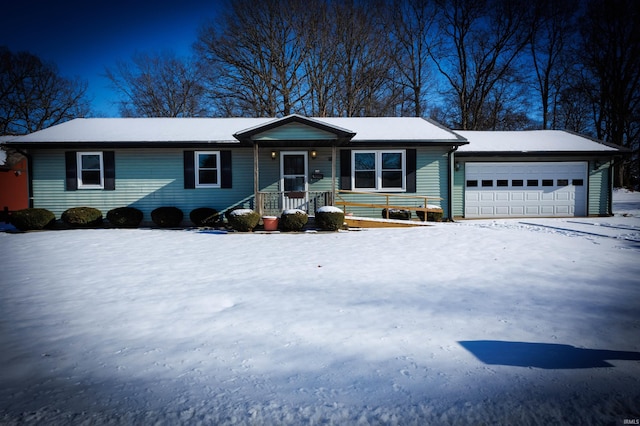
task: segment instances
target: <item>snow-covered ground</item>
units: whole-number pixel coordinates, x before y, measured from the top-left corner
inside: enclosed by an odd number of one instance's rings
[[[0,234],[0,424],[273,424],[399,424],[620,424],[640,418],[640,194],[616,191],[614,218],[475,221],[437,224],[430,227],[307,234],[208,234],[190,230],[83,230]]]

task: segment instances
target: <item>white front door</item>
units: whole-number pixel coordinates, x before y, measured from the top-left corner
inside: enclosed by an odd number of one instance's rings
[[[308,173],[308,160],[306,151],[285,151],[281,153],[280,163],[281,167],[281,175],[280,188],[283,193],[282,204],[283,210],[292,209],[299,209],[306,210],[308,202],[308,183],[307,179]]]

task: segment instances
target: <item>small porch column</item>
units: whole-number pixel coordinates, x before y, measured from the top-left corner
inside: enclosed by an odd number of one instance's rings
[[[331,195],[332,198],[330,203],[334,204],[336,199],[336,177],[337,179],[336,172],[336,166],[337,148],[335,143],[331,145],[331,174],[332,178]]]
[[[256,208],[257,213],[261,216],[263,215],[263,207],[259,189],[259,148],[258,143],[254,140],[253,147],[253,154],[254,176],[254,197]]]

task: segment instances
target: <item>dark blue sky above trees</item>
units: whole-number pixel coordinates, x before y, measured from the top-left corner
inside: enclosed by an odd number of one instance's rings
[[[95,115],[118,116],[117,107],[111,104],[117,95],[109,87],[109,81],[103,76],[105,67],[113,67],[118,60],[128,61],[135,52],[170,50],[179,55],[190,55],[191,45],[196,41],[198,28],[215,16],[220,5],[218,0],[158,0],[154,1],[128,0],[93,1],[69,0],[54,1],[46,0],[7,1],[1,8],[0,23],[0,46],[5,46],[13,52],[26,51],[34,54],[44,61],[54,63],[63,77],[77,76],[89,82],[88,95],[93,98],[93,107]]]

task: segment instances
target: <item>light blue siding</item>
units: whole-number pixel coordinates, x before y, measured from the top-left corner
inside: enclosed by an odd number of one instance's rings
[[[232,151],[232,189],[206,188],[184,189],[183,149],[114,149],[116,189],[112,191],[102,190],[84,190],[66,191],[65,186],[65,150],[37,150],[33,152],[33,184],[34,206],[51,210],[59,218],[66,209],[73,207],[88,206],[100,209],[104,216],[110,209],[126,206],[133,206],[143,211],[145,221],[150,222],[150,212],[159,206],[175,206],[182,210],[187,221],[190,210],[200,207],[211,207],[221,211],[252,199],[254,189],[253,148],[237,148]],[[416,195],[434,197],[429,204],[442,206],[447,217],[447,153],[441,148],[417,148]],[[309,155],[309,191],[332,191],[332,153],[329,147],[316,148],[317,156],[314,160]],[[260,191],[278,191],[280,178],[280,150],[275,160],[271,159],[271,149],[262,148],[259,152]],[[359,202],[381,202],[379,197],[357,195]],[[375,217],[380,217],[380,209],[354,212]],[[339,154],[336,160],[336,188],[339,188]],[[311,175],[317,171],[324,176],[320,179],[313,179]],[[391,200],[403,206],[408,200]],[[311,150],[292,147],[285,151]],[[418,201],[406,204],[420,206]]]
[[[604,163],[596,170],[594,166],[594,161],[589,161],[589,176],[588,199],[588,215],[596,216],[607,215],[613,213],[609,211],[611,191],[610,171],[611,163]]]
[[[254,140],[263,141],[292,140],[334,140],[338,137],[333,133],[329,132],[299,123],[290,123],[258,134],[253,137]]]
[[[453,192],[453,217],[462,217],[464,214],[464,195],[465,173],[465,162],[457,162],[457,166],[458,170],[454,170],[453,185],[452,194]]]
[[[331,175],[332,177],[331,154],[331,147],[322,147],[314,149],[317,153],[316,159],[312,159],[309,148],[286,147],[288,148],[280,150],[267,148],[260,148],[259,153],[260,191],[268,191],[277,192],[281,190],[279,187],[280,179],[280,154],[283,152],[297,151],[295,152],[308,151],[308,167],[309,175],[308,179],[309,191],[331,191],[332,186]],[[323,175],[323,179],[312,179],[311,175],[317,170]],[[271,155],[272,150],[276,152],[276,158],[272,160]],[[251,165],[249,170],[252,172]]]
[[[211,207],[221,211],[253,195],[253,159],[251,149],[235,149],[232,154],[232,173],[233,187],[229,189],[206,188],[184,189],[183,150],[177,149],[123,149],[115,151],[116,190],[112,191],[98,190],[83,190],[69,191],[65,190],[65,159],[63,150],[42,150],[33,152],[33,184],[34,206],[51,210],[59,218],[63,211],[71,207],[88,206],[100,209],[104,215],[113,208],[125,206],[133,206],[143,211],[146,221],[150,221],[150,212],[157,207],[166,206],[174,206],[180,208],[187,218],[191,210],[200,207]]]
[[[447,153],[441,146],[432,148],[418,148],[416,154],[416,193],[397,192],[403,197],[390,197],[389,204],[401,206],[422,207],[423,201],[416,198],[405,198],[404,196],[423,196],[430,197],[427,204],[441,207],[444,213],[444,217],[448,217],[448,202]],[[341,196],[345,201],[381,204],[387,203],[385,197],[373,195],[345,194]],[[348,207],[347,212],[366,217],[382,217],[382,208]],[[415,211],[411,216],[416,217]],[[340,164],[337,169],[340,170]]]

